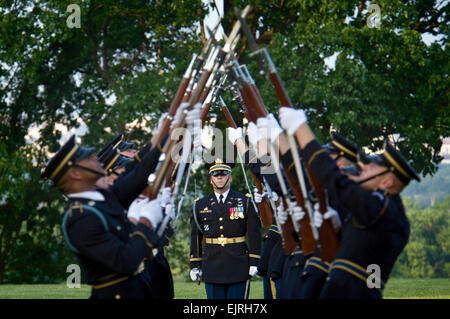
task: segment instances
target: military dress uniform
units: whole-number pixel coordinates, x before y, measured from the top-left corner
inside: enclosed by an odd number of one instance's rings
[[[157,299],[174,299],[174,290],[172,273],[164,252],[164,247],[168,242],[173,233],[172,229],[169,225],[165,233],[165,241],[160,242],[158,249],[153,249],[153,258],[145,258],[145,267],[143,275],[147,278],[150,284],[152,298]],[[97,154],[98,160],[102,163],[105,170],[108,174],[115,173],[115,170],[120,167],[125,167],[125,171],[118,178],[116,182],[121,183],[122,179],[126,178],[127,174],[133,171],[134,169],[151,150],[151,143],[147,143],[144,147],[139,150],[132,159],[125,157],[119,153],[129,149],[133,144],[123,140],[123,134],[120,134]],[[161,151],[161,145],[157,148]],[[161,142],[164,143],[166,139]]]
[[[306,261],[300,277],[300,281],[298,285],[298,289],[293,292],[294,298],[305,299],[317,299],[319,296],[328,276],[330,268],[330,261],[323,261],[320,255],[320,248],[317,248],[314,252],[312,256],[308,257]],[[337,156],[333,159],[336,163],[339,158],[345,158],[350,163],[357,163],[359,150],[356,145],[338,133],[336,132],[330,132],[331,142],[324,146],[329,153]],[[338,201],[328,195],[328,205],[337,211],[343,224],[348,222],[350,218],[350,213],[340,205]],[[337,234],[341,241],[341,230]]]
[[[315,140],[306,145],[302,152],[303,157],[332,197],[338,199],[340,204],[351,213],[351,219],[342,226],[342,240],[336,258],[331,265],[329,275],[320,295],[320,298],[382,298],[382,291],[397,258],[407,243],[409,235],[409,224],[399,195],[390,195],[380,190],[370,191],[364,189],[341,173],[333,161]],[[415,171],[397,151],[387,144],[383,154],[375,156],[372,160],[377,161],[395,174],[405,185],[413,178],[420,180]],[[368,270],[368,265],[377,265],[382,273],[377,279],[380,288],[369,288],[367,283],[373,274]]]
[[[263,242],[261,256],[260,260],[258,264],[258,274],[263,277],[263,289],[264,299],[276,299],[277,284],[276,284],[269,275],[269,270],[270,266],[273,261],[271,257],[273,250],[277,243],[281,242],[281,238],[279,230],[276,224],[272,224],[267,231],[263,238]]]
[[[108,189],[99,189],[78,193],[66,194],[68,201],[62,221],[62,232],[67,243],[76,256],[86,276],[87,284],[92,286],[91,298],[152,298],[148,273],[144,271],[146,259],[151,258],[152,249],[158,247],[160,240],[155,231],[140,223],[136,225],[128,221],[126,209],[147,185],[147,176],[155,169],[160,152],[156,149],[146,155],[146,160],[139,165],[119,183],[116,183]],[[86,158],[94,149],[76,145],[74,136],[68,141],[49,162],[41,177],[50,178],[56,185],[70,166],[76,166],[75,162],[81,158]]]
[[[259,218],[251,202],[250,195],[244,195],[230,189],[223,203],[219,203],[215,193],[196,201],[191,222],[190,268],[201,268],[208,298],[243,298],[246,294],[247,285],[249,278],[249,266],[257,266],[260,258],[261,242],[261,228]],[[225,168],[219,162],[217,167]],[[246,235],[248,239],[248,246],[246,242]],[[231,169],[227,164],[228,168],[231,173]],[[214,169],[214,164],[210,170]]]

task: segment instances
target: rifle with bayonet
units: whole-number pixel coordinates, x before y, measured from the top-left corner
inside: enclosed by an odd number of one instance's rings
[[[288,107],[292,107],[292,103],[290,99],[269,53],[267,48],[259,49],[255,39],[248,26],[245,20],[241,17],[239,8],[235,8],[236,15],[241,19],[241,23],[252,53],[251,55],[255,56],[261,68],[269,77],[278,98],[282,106]],[[325,220],[319,230],[320,246],[321,259],[325,261],[330,261],[334,259],[339,245],[339,240],[330,220]],[[307,203],[307,207],[312,211],[312,205],[307,192],[302,166],[299,159],[297,151],[297,144],[292,136],[288,136],[289,141],[294,159],[297,175],[300,180],[300,184],[302,185],[303,195]],[[324,215],[327,211],[327,200],[325,191],[318,178],[314,175],[309,167],[305,165],[310,182],[312,185],[319,204],[319,210]],[[263,54],[265,59],[260,55]]]
[[[292,217],[294,202],[307,212],[304,203],[303,195],[299,185],[294,176],[287,170],[281,170],[281,164],[277,161],[276,156],[284,154],[289,148],[286,138],[282,133],[279,138],[280,140],[280,147],[277,151],[273,146],[271,151],[272,163],[276,165],[275,170],[277,174],[278,180],[283,191],[283,197],[284,205],[288,210]],[[258,118],[265,117],[268,113],[260,95],[255,86],[247,78],[241,68],[236,62],[232,72],[234,81],[233,84],[239,87],[236,89],[240,92],[245,109],[244,113],[249,121],[256,122]],[[294,223],[290,217],[282,226],[283,230],[283,245],[285,253],[289,254],[294,251],[297,246],[301,244],[302,250],[307,254],[311,253],[315,250],[316,242],[312,230],[309,216],[305,214],[305,218],[301,220],[299,225]],[[286,187],[284,177],[289,181],[290,188]],[[298,233],[301,235],[301,241],[299,244]],[[284,175],[279,175],[284,171]]]
[[[168,130],[172,132],[177,128],[183,128],[186,124],[186,114],[195,107],[198,103],[202,104],[202,96],[206,98],[207,94],[203,94],[209,80],[213,73],[218,70],[223,63],[226,57],[231,56],[233,47],[236,43],[236,38],[241,26],[239,19],[234,25],[232,30],[223,47],[212,45],[208,58],[204,64],[199,79],[195,85],[195,88],[191,94],[187,103],[184,103],[179,106],[177,112],[181,112],[176,127],[172,127],[168,126]],[[171,138],[165,143],[157,166],[154,173],[150,175],[148,181],[152,196],[156,196],[160,189],[165,186],[170,175],[171,177],[177,165],[173,161],[172,156],[177,149],[177,145],[179,141]],[[187,139],[186,136],[182,138],[183,145],[181,159],[179,163],[177,176],[172,186],[172,202],[177,195],[185,169],[192,146],[190,143],[192,139]],[[171,218],[170,216],[166,215],[157,234],[162,233]],[[250,8],[248,5],[242,12],[245,17],[248,13]]]

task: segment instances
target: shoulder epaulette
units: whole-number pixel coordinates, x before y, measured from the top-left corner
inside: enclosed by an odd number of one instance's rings
[[[246,197],[251,198],[251,194],[247,193],[245,195]]]
[[[196,198],[195,200],[194,198],[194,202],[196,202],[200,200],[200,198]]]

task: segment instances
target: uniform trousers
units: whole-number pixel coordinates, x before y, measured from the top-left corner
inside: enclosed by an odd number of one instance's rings
[[[207,299],[244,299],[248,295],[250,287],[250,280],[239,282],[237,283],[227,284],[205,283],[205,288],[207,296]]]

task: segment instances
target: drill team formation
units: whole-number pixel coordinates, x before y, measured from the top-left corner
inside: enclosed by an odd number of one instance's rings
[[[220,18],[200,52],[193,54],[168,111],[160,120],[150,139],[138,150],[119,131],[116,138],[99,150],[78,143],[74,134],[48,162],[42,173],[67,200],[61,223],[62,233],[69,249],[75,254],[91,289],[91,298],[104,299],[135,298],[174,299],[174,288],[170,264],[164,252],[174,233],[185,189],[195,169],[205,170],[209,176],[210,193],[185,204],[190,210],[190,252],[186,259],[190,266],[190,277],[195,285],[204,282],[207,299],[248,299],[255,275],[263,277],[264,299],[382,299],[384,287],[398,257],[408,243],[410,227],[400,195],[412,179],[420,181],[420,177],[407,158],[386,138],[382,152],[370,154],[337,131],[329,131],[329,141],[322,145],[312,132],[321,128],[310,127],[305,110],[294,107],[267,49],[258,46],[245,20],[251,9],[249,5],[241,10],[235,8],[236,20],[230,33],[220,42],[214,38],[220,24]],[[237,151],[233,154],[203,156],[202,129],[211,107],[219,108],[228,125],[223,140],[214,143],[230,143]],[[247,67],[239,62],[235,48],[244,35],[253,56],[272,85],[279,107],[277,112],[269,113]],[[234,118],[224,99],[230,95],[242,118]],[[244,183],[248,193],[243,194],[232,189],[238,183]],[[241,169],[245,180],[234,180],[232,175]]]

